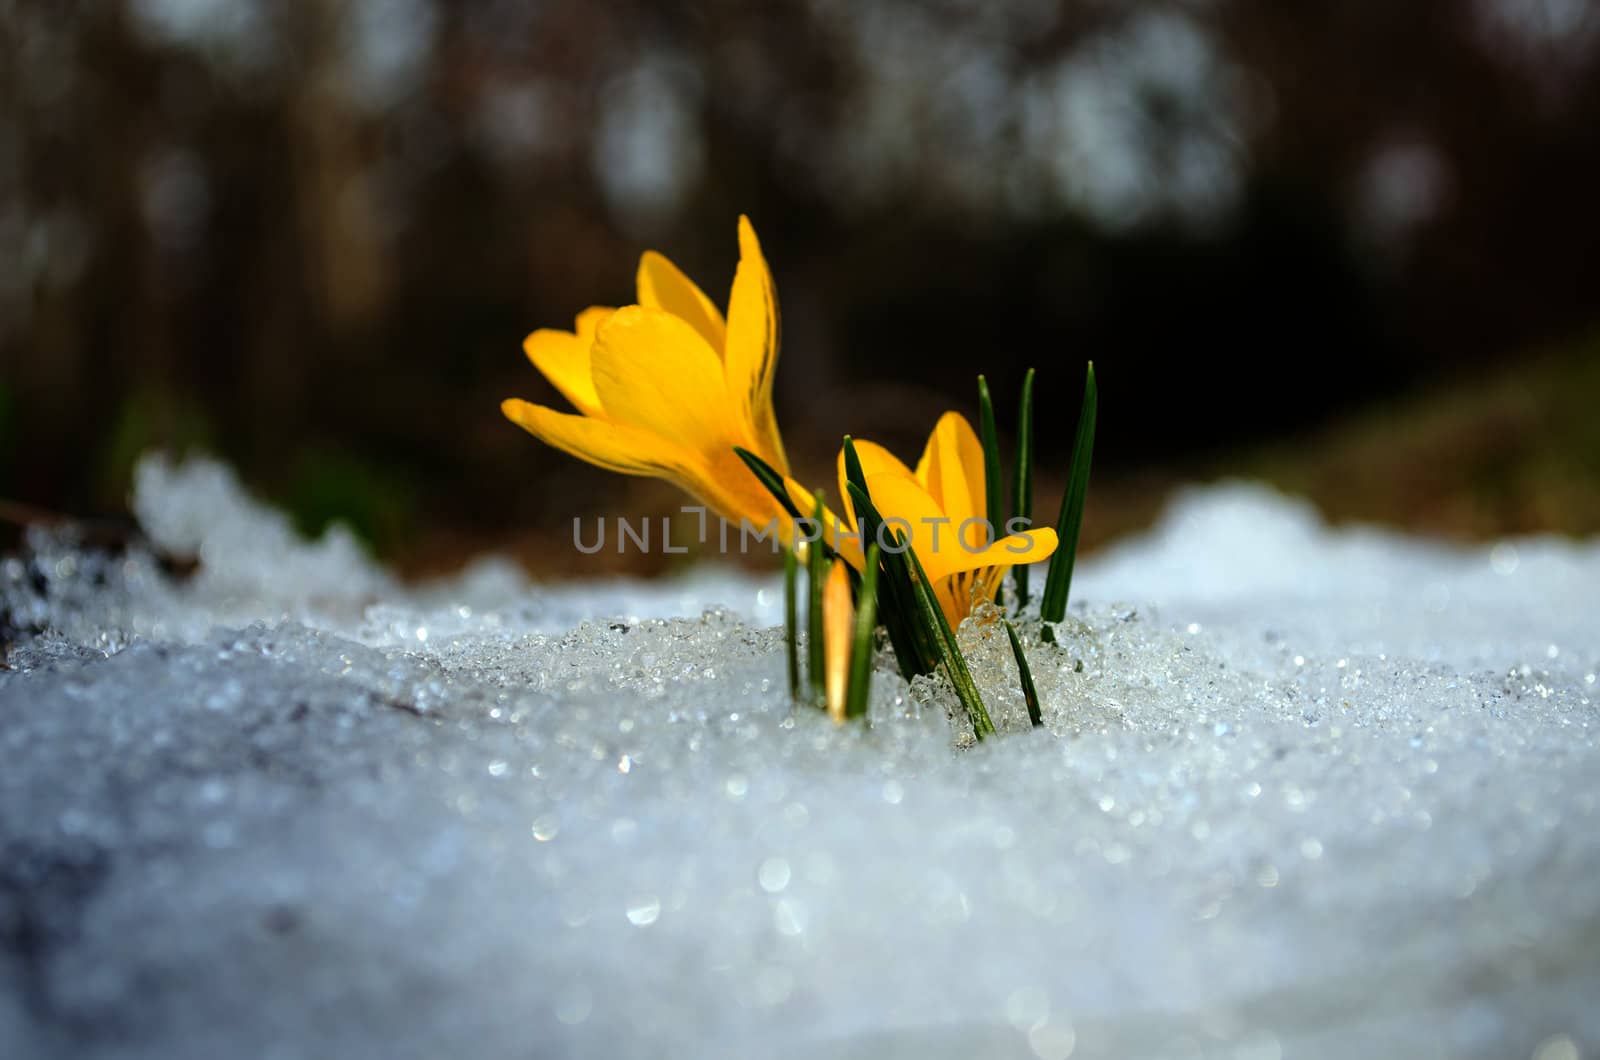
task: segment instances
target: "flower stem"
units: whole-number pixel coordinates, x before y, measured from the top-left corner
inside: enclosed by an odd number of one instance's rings
[[[873,659],[873,642],[876,625],[876,590],[878,577],[879,549],[874,542],[867,551],[857,609],[850,666],[850,671],[845,713],[847,717],[865,716],[868,710]]]
[[[791,699],[798,699],[800,692],[800,680],[798,646],[797,582],[798,562],[793,549],[784,548],[784,596],[788,682]]]
[[[825,705],[825,682],[823,598],[825,568],[819,539],[808,546],[807,562],[809,591],[808,602],[808,679],[812,699],[820,707]],[[818,490],[815,494],[814,518],[817,526],[821,527],[824,516],[824,499],[822,491]]]

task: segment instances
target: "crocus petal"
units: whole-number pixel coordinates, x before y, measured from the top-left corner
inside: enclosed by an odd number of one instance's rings
[[[952,629],[958,628],[963,619],[969,615],[975,603],[974,584],[969,572],[949,576],[936,582],[933,587],[934,596]]]
[[[969,567],[965,561],[969,555],[956,538],[956,527],[923,487],[913,479],[896,474],[866,476],[867,491],[884,519],[886,537],[897,532],[907,536],[929,580],[934,583],[954,572]]]
[[[957,628],[980,602],[992,602],[995,591],[1003,577],[1005,567],[992,566],[956,572],[934,585],[934,594],[952,627]]]
[[[942,415],[930,436],[917,468],[917,477],[957,527],[974,518],[986,518],[987,508],[984,455],[981,443],[969,422],[953,410]],[[988,539],[981,526],[973,524],[963,536],[963,541],[973,548],[981,547]]]
[[[869,478],[892,473],[907,478],[914,478],[912,471],[892,453],[881,445],[867,440],[852,440],[861,465],[863,476]],[[853,527],[857,518],[849,491],[844,451],[842,447],[836,459],[837,481],[848,524]]]
[[[1003,538],[985,548],[980,548],[957,538],[958,526],[917,482],[897,475],[883,475],[867,479],[868,488],[886,523],[903,532],[909,523],[912,545],[930,581],[936,582],[954,573],[996,566],[1003,567],[1042,560],[1054,552],[1057,542],[1054,529],[1040,528]]]
[[[712,350],[720,356],[726,345],[727,328],[720,310],[692,281],[667,258],[653,250],[643,253],[637,272],[636,281],[639,304],[664,311],[680,318],[700,333]]]
[[[591,415],[600,414],[600,404],[591,377],[590,349],[599,325],[615,311],[608,307],[590,307],[577,317],[575,332],[546,329],[537,330],[525,338],[524,350],[529,360],[580,412]]]
[[[546,443],[595,465],[624,474],[677,478],[693,458],[651,434],[631,426],[585,416],[563,413],[519,399],[507,399],[501,406],[506,417]]]
[[[660,310],[631,305],[617,311],[600,329],[591,353],[593,379],[604,413],[610,418],[671,440],[688,451],[706,454],[728,450],[733,445],[751,445],[729,416],[725,403],[716,399],[722,391],[721,363],[703,337],[681,318]]]
[[[586,349],[592,346],[600,327],[616,311],[615,307],[599,306],[591,306],[579,313],[575,321],[576,334]]]
[[[655,477],[669,480],[732,524],[747,523],[751,532],[785,542],[793,540],[793,523],[730,449],[725,459],[684,450],[651,433],[629,425],[560,412],[517,399],[502,402],[502,412],[511,420],[548,444],[595,465],[624,474]],[[728,526],[729,540],[744,541],[739,525]]]
[[[835,560],[831,565],[822,595],[824,676],[824,688],[827,709],[834,722],[844,722],[854,618],[847,567],[843,562]]]
[[[759,535],[761,542],[770,539],[788,546],[794,539],[792,520],[767,490],[731,449],[727,449],[696,455],[680,477],[673,478],[678,485],[730,523],[724,531],[719,529],[718,534],[726,533],[729,541],[739,540],[742,549],[749,535]],[[748,524],[748,533],[741,524]]]
[[[974,569],[984,567],[1006,568],[1020,564],[1030,564],[1044,560],[1056,551],[1058,540],[1055,530],[1044,526],[1003,538],[984,549],[973,551],[965,549],[958,550],[962,557],[963,569]]]
[[[771,391],[779,354],[779,311],[775,286],[749,219],[741,215],[739,222],[740,260],[730,294],[725,358],[727,391],[735,406],[745,417],[746,425],[756,443],[758,454],[779,470],[787,473],[788,465],[776,425]]]

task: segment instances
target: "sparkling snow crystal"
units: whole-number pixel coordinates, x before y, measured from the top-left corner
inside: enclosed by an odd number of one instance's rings
[[[0,1056],[11,1057],[1180,1057],[1576,1057],[1600,1055],[1600,609],[1600,544],[1531,539],[1466,550],[1365,529],[1330,529],[1306,506],[1250,485],[1217,486],[1181,496],[1159,527],[1082,565],[1058,645],[1030,648],[1047,729],[1030,732],[1004,633],[978,615],[959,633],[1003,736],[969,748],[943,683],[876,674],[872,729],[843,728],[787,701],[777,582],[708,569],[681,581],[531,585],[510,565],[486,560],[450,582],[404,587],[338,532],[308,544],[214,463],[143,465],[133,507],[156,550],[199,562],[185,575],[139,547],[112,556],[44,532],[0,569],[0,616],[10,648],[0,678]]]

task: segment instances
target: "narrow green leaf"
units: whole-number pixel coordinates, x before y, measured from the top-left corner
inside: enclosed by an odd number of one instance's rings
[[[735,446],[733,450],[754,474],[761,483],[793,519],[799,520],[804,518],[788,494],[783,476],[755,454],[741,447]],[[809,543],[821,552],[824,558],[834,558],[835,550],[825,541],[825,527],[820,516],[816,520],[819,536],[819,540]],[[852,569],[850,573],[853,589],[857,583],[857,575]]]
[[[931,669],[924,669],[916,644],[916,639],[907,623],[906,612],[885,598],[887,578],[880,578],[878,596],[875,606],[879,613],[879,619],[887,630],[895,655],[897,665],[903,677],[908,681],[919,674],[931,672]]]
[[[1031,367],[1025,374],[1022,386],[1018,422],[1017,459],[1014,471],[1012,494],[1012,517],[1032,521],[1033,413],[1033,386],[1035,370]],[[1029,597],[1029,564],[1020,564],[1012,568],[1017,594],[1017,608],[1019,612],[1027,605]]]
[[[1027,661],[1020,641],[1010,621],[1002,620],[1005,627],[1019,672],[1021,686],[1025,699],[1031,724],[1036,728],[1043,725],[1041,708],[1029,665]]]
[[[985,377],[979,374],[978,380],[980,415],[980,436],[985,462],[985,482],[987,517],[996,538],[1003,536],[1005,499],[1003,493],[1003,465],[1001,460],[996,420],[992,399]]]
[[[861,461],[851,436],[845,435],[842,443],[845,463],[846,479],[848,484],[856,485],[863,493],[868,493]]]
[[[858,599],[845,712],[847,717],[865,716],[868,710],[876,624],[876,590],[880,557],[880,550],[875,543],[868,547],[865,558],[861,592]]]
[[[931,673],[937,667],[938,655],[926,638],[917,617],[916,597],[912,587],[909,569],[903,556],[886,547],[888,542],[882,533],[884,522],[870,498],[860,460],[851,437],[846,436],[843,441],[847,488],[856,516],[863,547],[878,544],[882,550],[882,589],[879,611],[892,643],[901,672],[908,680],[914,675]]]
[[[800,692],[800,680],[798,646],[798,623],[797,588],[798,560],[791,548],[784,551],[784,595],[788,680],[791,699],[798,699]]]
[[[761,458],[743,447],[733,446],[734,452],[747,465],[761,483],[789,514],[796,519],[801,518],[801,513],[789,496],[782,476]]]
[[[937,664],[918,633],[915,604],[903,558],[885,551],[880,558],[877,603],[880,619],[888,632],[902,676],[908,680],[920,674],[931,673]],[[859,491],[851,484],[850,489],[853,495]]]
[[[992,542],[1004,536],[1003,464],[1001,458],[994,406],[986,379],[981,373],[977,378],[979,395],[980,437],[984,457],[985,479],[986,517],[990,530]],[[1003,586],[996,586],[994,597],[995,606],[1003,606]]]
[[[935,644],[920,619],[918,601],[902,541],[896,530],[893,548],[882,532],[884,524],[866,491],[852,481],[847,484],[864,540],[882,545],[882,592],[887,597],[879,601],[889,606],[880,608],[905,677],[931,673],[937,667],[940,657]]]
[[[809,588],[808,611],[808,681],[813,700],[821,708],[825,702],[825,676],[822,599],[826,565],[820,548],[813,547],[808,550],[807,563]],[[820,524],[823,517],[824,501],[822,490],[815,491],[814,517]]]
[[[1057,522],[1058,546],[1050,564],[1041,602],[1041,618],[1048,623],[1058,623],[1065,617],[1090,474],[1097,414],[1097,388],[1092,360],[1087,369],[1083,404],[1078,424],[1067,488]]]
[[[924,623],[936,641],[946,673],[971,720],[976,738],[980,741],[996,731],[970,673],[955,637],[932,591],[931,585],[914,551],[908,548],[905,553],[915,574],[915,586]],[[904,539],[896,532],[897,543]]]

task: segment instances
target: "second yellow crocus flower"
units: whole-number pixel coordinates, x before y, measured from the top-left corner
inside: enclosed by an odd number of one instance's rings
[[[1018,564],[1039,562],[1051,556],[1057,547],[1057,534],[1051,528],[1027,528],[1008,535],[1007,528],[988,526],[984,452],[975,431],[964,417],[954,411],[945,413],[937,423],[914,470],[882,446],[866,440],[854,440],[868,493],[887,527],[907,537],[951,626],[956,627],[981,602],[992,601],[1006,571]],[[838,486],[844,509],[842,533],[836,533],[832,514],[825,516],[824,534],[840,555],[860,570],[863,542],[850,536],[856,525],[856,512],[848,491],[844,451],[838,457]],[[798,502],[804,493],[792,483],[789,489]],[[877,542],[887,549],[889,540]]]

